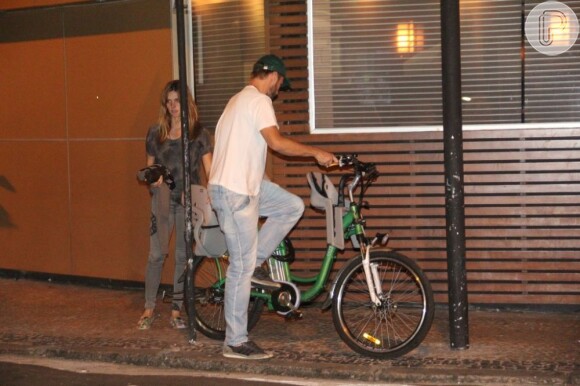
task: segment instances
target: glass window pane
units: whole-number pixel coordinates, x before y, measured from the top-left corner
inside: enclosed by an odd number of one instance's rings
[[[315,128],[338,128],[441,124],[441,92],[439,1],[435,0],[414,1],[362,1],[336,0],[332,1],[314,1],[312,28],[314,36],[313,58],[314,68],[314,87],[316,103]]]
[[[498,0],[492,1],[464,0],[460,2],[461,24],[461,53],[463,112],[463,124],[511,123],[521,123],[522,101],[521,97],[522,77],[521,47],[522,37],[522,12],[520,0]]]
[[[221,114],[229,98],[239,91],[248,81],[254,62],[265,53],[265,29],[264,2],[252,0],[232,0],[214,1],[194,0],[192,4],[193,12],[193,44],[195,93],[203,126],[209,129],[214,129]]]
[[[310,45],[311,129],[342,129],[349,130],[382,129],[386,130],[409,127],[433,127],[442,125],[440,4],[438,0],[309,0]],[[521,124],[543,122],[580,122],[580,43],[559,56],[546,56],[531,47],[525,36],[524,27],[526,15],[542,0],[460,0],[463,124]],[[580,12],[580,1],[565,1],[577,16]]]
[[[525,40],[525,71],[524,88],[525,108],[524,112],[526,122],[565,122],[580,121],[580,45],[578,41],[564,53],[554,56],[545,55],[539,52]],[[561,3],[565,3],[576,15],[580,15],[580,1],[566,1]],[[526,1],[526,14],[543,1]],[[569,28],[563,31],[571,32]]]

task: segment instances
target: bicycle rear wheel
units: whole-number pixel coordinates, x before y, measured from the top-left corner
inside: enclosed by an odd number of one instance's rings
[[[226,273],[229,262],[227,256],[222,256],[217,258],[211,257],[196,257],[192,265],[187,267],[187,280],[192,280],[192,285],[186,286],[186,297],[189,299],[194,298],[193,302],[185,302],[189,305],[187,312],[191,321],[192,313],[189,309],[192,305],[195,313],[195,328],[207,337],[218,340],[224,340],[226,327],[224,311],[224,290],[226,277]],[[248,310],[248,332],[256,325],[260,318],[264,303],[263,299],[251,298]]]
[[[380,305],[375,305],[371,300],[366,280],[361,255],[349,262],[338,279],[333,299],[333,322],[340,337],[349,347],[360,354],[383,359],[392,359],[405,354],[417,347],[425,338],[431,326],[434,315],[434,305],[433,294],[429,281],[414,261],[401,254],[391,251],[373,251],[369,261],[377,266],[382,293],[380,297]]]

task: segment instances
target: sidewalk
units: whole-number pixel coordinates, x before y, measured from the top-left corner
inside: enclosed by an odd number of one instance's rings
[[[501,385],[511,384],[580,385],[580,313],[501,312],[473,311],[469,312],[470,348],[465,350],[451,350],[449,346],[447,313],[446,309],[438,309],[431,331],[421,346],[405,356],[394,360],[378,360],[364,357],[350,350],[339,338],[333,326],[331,312],[322,313],[317,307],[303,308],[304,320],[289,322],[274,314],[265,313],[250,337],[275,355],[271,360],[247,361],[223,358],[221,354],[221,342],[211,340],[198,333],[197,344],[188,345],[186,332],[171,329],[169,325],[170,305],[162,302],[157,306],[161,316],[149,331],[139,331],[135,327],[143,307],[142,292],[133,290],[114,290],[37,281],[0,278],[0,354],[9,354],[119,363],[141,366],[166,367],[211,371],[282,375],[312,379],[334,379],[373,382],[434,385],[438,384]]]

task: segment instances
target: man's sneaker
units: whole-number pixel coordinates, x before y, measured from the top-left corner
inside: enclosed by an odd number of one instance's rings
[[[262,267],[260,266],[255,268],[251,281],[255,286],[260,288],[269,290],[273,290],[281,288],[280,283],[273,282],[267,271]]]
[[[273,355],[262,350],[258,345],[251,341],[248,341],[238,346],[234,346],[224,345],[223,352],[223,356],[228,358],[247,359],[257,360],[262,359],[267,359],[272,357]]]

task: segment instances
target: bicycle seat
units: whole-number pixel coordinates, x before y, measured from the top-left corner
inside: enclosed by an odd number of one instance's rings
[[[311,188],[310,203],[314,208],[322,210],[327,210],[327,203],[329,202],[331,206],[336,206],[338,203],[338,193],[334,185],[326,175],[319,172],[310,172],[306,174],[308,182]]]
[[[192,205],[192,212],[193,232],[195,243],[195,248],[194,253],[199,256],[218,257],[223,255],[227,250],[225,241],[225,237],[221,231],[216,214],[211,207],[209,196],[205,187],[198,185],[191,185]]]

